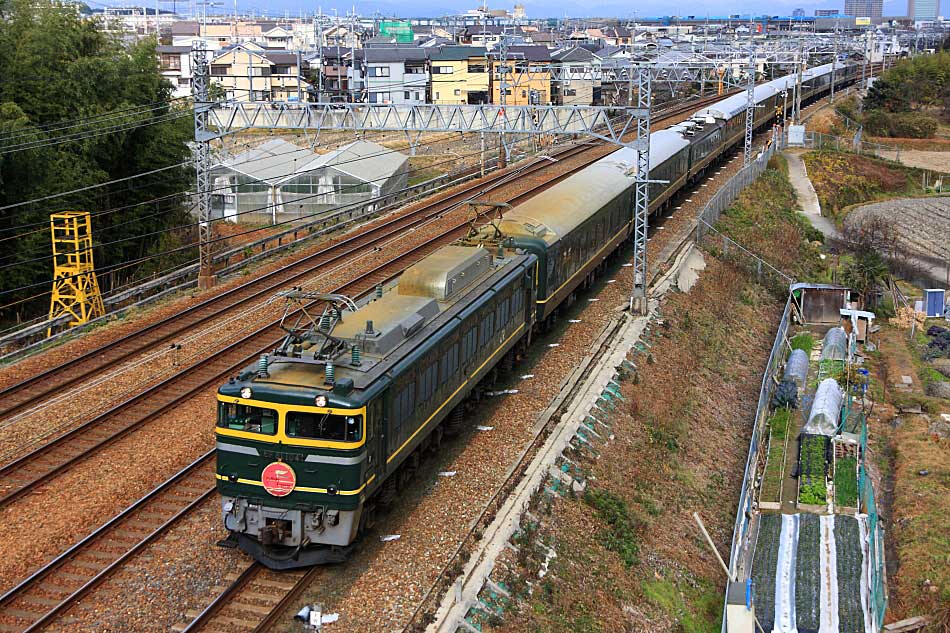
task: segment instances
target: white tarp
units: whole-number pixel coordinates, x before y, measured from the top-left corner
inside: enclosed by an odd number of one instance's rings
[[[847,359],[848,339],[847,332],[841,327],[836,327],[828,330],[824,338],[821,353],[821,360],[843,360]]]
[[[795,585],[796,563],[795,565],[799,527],[799,515],[783,514],[775,582],[775,612],[773,633],[797,633]]]
[[[809,362],[808,356],[804,350],[796,349],[791,352],[786,365],[783,378],[787,381],[791,380],[800,388],[804,385],[807,377]]]
[[[821,539],[820,544],[820,618],[819,633],[838,633],[839,629],[838,604],[838,589],[836,551],[836,544],[834,534],[834,515],[824,515],[819,518]]]
[[[816,391],[808,421],[803,430],[805,434],[817,434],[831,436],[835,434],[838,424],[842,402],[842,392],[836,381],[832,378],[827,378],[820,383]]]

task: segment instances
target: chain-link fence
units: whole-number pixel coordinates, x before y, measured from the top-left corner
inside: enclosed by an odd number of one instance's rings
[[[851,138],[840,137],[812,131],[805,134],[803,147],[809,149],[824,149],[854,152],[900,162],[902,148],[864,140],[860,131]]]
[[[872,630],[881,630],[887,605],[886,574],[884,555],[884,530],[881,524],[875,500],[873,485],[867,473],[867,443],[868,433],[866,421],[862,415],[862,422],[860,448],[860,460],[858,472],[858,483],[860,511],[866,515],[868,534],[866,567],[868,575],[868,586],[869,598],[868,607],[872,620]]]
[[[714,226],[724,212],[737,198],[742,190],[754,182],[765,170],[771,157],[784,148],[783,136],[779,135],[753,161],[738,172],[709,200],[700,213],[696,225],[694,238],[697,244],[717,257],[738,265],[755,274],[758,281],[783,296],[787,293],[789,285],[793,283],[793,279],[738,243],[719,231]]]

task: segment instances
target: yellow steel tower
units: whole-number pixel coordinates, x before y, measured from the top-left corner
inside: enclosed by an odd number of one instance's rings
[[[51,320],[68,313],[73,317],[69,325],[77,325],[85,323],[94,318],[104,315],[104,306],[94,270],[90,213],[82,211],[70,211],[50,215],[54,269],[54,276],[49,316]],[[48,337],[51,333],[51,327],[48,331]]]

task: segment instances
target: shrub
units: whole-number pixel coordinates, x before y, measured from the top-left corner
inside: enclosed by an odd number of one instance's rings
[[[891,113],[880,110],[872,110],[865,115],[864,124],[866,131],[873,136],[908,138],[934,138],[939,127],[939,123],[934,117],[922,112],[903,112]]]
[[[636,522],[624,500],[607,490],[595,490],[588,488],[584,496],[585,503],[595,509],[599,517],[608,524],[608,529],[602,532],[600,536],[605,547],[618,554],[627,567],[632,566],[638,562],[639,547],[636,538]]]

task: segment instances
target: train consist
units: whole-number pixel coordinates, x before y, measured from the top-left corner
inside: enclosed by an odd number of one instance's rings
[[[289,334],[277,349],[218,389],[216,478],[230,541],[272,569],[291,568],[343,560],[362,530],[372,525],[376,510],[393,502],[407,483],[425,451],[438,447],[444,435],[461,431],[467,410],[477,399],[479,383],[501,364],[508,364],[529,345],[534,327],[548,323],[578,288],[590,282],[608,257],[631,237],[636,154],[624,147],[565,179],[458,242],[444,247],[407,269],[395,284],[355,303],[343,296],[305,297],[328,306],[320,317],[288,329]],[[667,182],[652,185],[650,212],[662,210],[679,189],[700,176],[745,137],[746,95],[739,93],[701,111],[685,122],[651,134],[651,178]],[[783,92],[797,80],[792,75],[756,87],[755,128],[763,128],[785,114]],[[804,72],[802,100],[807,103],[830,89],[831,64]],[[843,85],[854,81],[855,70],[839,63],[837,82]]]

